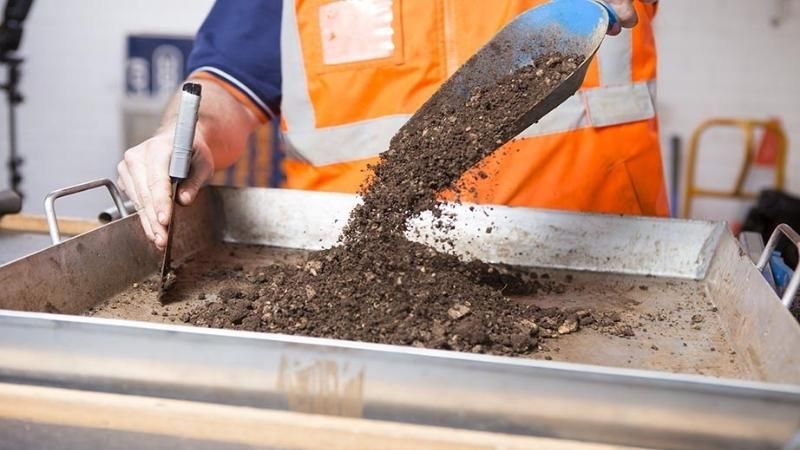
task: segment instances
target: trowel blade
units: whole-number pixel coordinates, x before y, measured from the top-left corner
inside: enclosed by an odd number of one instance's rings
[[[162,260],[161,271],[161,276],[159,294],[159,300],[163,302],[165,294],[174,284],[176,280],[176,275],[171,266],[171,255],[172,239],[174,227],[176,203],[176,198],[178,182],[174,181],[172,184],[172,190],[171,194],[172,202],[172,207],[170,220],[167,226],[167,238]]]

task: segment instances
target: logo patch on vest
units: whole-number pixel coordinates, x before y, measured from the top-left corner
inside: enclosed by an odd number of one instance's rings
[[[320,29],[322,46],[322,55],[323,63],[327,65],[343,64],[391,57],[395,51],[393,22],[393,0],[338,0],[321,6],[319,10]]]

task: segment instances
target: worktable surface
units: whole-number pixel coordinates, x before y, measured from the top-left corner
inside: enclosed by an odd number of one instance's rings
[[[49,235],[41,233],[30,233],[4,230],[0,230],[0,266],[11,261],[43,249],[51,245]]]

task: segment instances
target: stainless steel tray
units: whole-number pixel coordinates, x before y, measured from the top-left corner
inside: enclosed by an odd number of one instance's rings
[[[0,354],[0,380],[232,404],[500,432],[676,448],[779,448],[797,433],[800,416],[800,328],[723,225],[717,223],[563,213],[520,208],[452,206],[458,220],[456,251],[489,261],[545,268],[556,274],[573,274],[578,284],[595,286],[567,300],[577,304],[618,303],[630,306],[633,315],[684,304],[682,321],[701,309],[712,324],[685,347],[666,326],[653,325],[652,336],[660,345],[655,353],[650,340],[609,338],[589,348],[579,340],[602,338],[580,333],[563,340],[553,361],[504,358],[308,338],[190,328],[179,326],[72,316],[102,303],[156,270],[159,255],[149,247],[135,217],[128,217],[0,268]],[[208,188],[193,207],[180,210],[174,252],[184,257],[219,241],[301,249],[317,249],[332,245],[356,200],[353,196],[278,190]],[[415,220],[411,236],[434,236],[430,216]],[[483,231],[493,223],[493,233]]]

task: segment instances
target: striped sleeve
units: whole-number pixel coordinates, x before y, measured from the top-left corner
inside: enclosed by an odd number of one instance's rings
[[[277,0],[217,0],[198,31],[188,62],[189,73],[220,81],[238,99],[257,112],[259,117],[265,120],[276,116],[279,112],[281,95],[280,36],[282,2]]]

